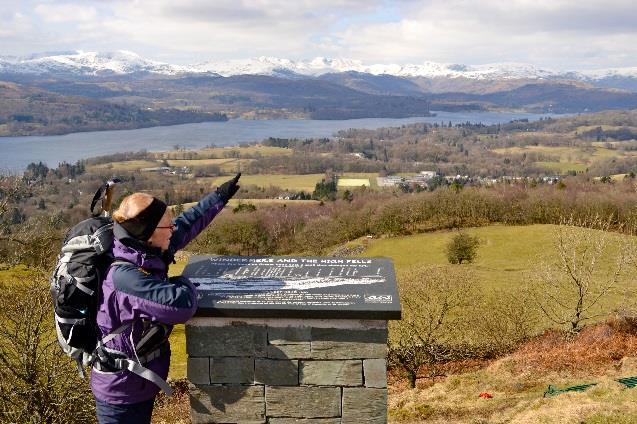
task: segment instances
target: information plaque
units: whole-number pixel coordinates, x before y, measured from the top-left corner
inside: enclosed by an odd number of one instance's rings
[[[400,304],[392,261],[380,258],[283,257],[229,256],[192,256],[183,272],[198,288],[198,316],[291,318],[400,319]]]

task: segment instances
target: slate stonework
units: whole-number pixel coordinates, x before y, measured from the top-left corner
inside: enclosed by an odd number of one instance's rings
[[[386,323],[377,321],[353,322],[345,325],[337,320],[331,321],[324,320],[308,325],[306,320],[297,320],[298,324],[287,322],[282,326],[272,319],[260,321],[254,319],[248,323],[231,321],[225,322],[213,318],[208,321],[197,319],[195,324],[187,324],[188,377],[191,383],[191,418],[193,423],[242,423],[301,424],[386,423]]]
[[[295,386],[299,385],[299,364],[298,360],[294,360],[284,359],[280,360],[270,359],[262,359],[260,358],[255,360],[255,383],[273,386]]]
[[[216,357],[210,359],[210,382],[213,384],[253,384],[255,375],[255,362],[254,358],[246,357]]]
[[[311,342],[311,327],[284,327],[280,328],[276,327],[268,327],[268,340],[269,344],[275,345],[307,342]]]
[[[386,351],[387,329],[354,330],[327,328],[313,328],[311,346],[312,358],[321,359],[353,359],[382,358],[386,357]]]
[[[365,387],[374,388],[387,388],[387,368],[385,359],[365,359],[363,361],[364,377]]]
[[[303,342],[303,343],[268,345],[267,348],[267,357],[275,359],[306,359],[312,357],[311,350],[311,342]]]
[[[301,361],[299,369],[299,382],[303,385],[320,385],[343,386],[361,386],[363,382],[362,360],[321,360],[319,361]]]
[[[273,417],[323,418],[338,417],[341,415],[341,388],[337,387],[280,387],[266,386],[265,391],[265,395],[267,415]]]
[[[341,418],[318,418],[314,419],[292,418],[268,418],[268,424],[341,424]]]
[[[187,364],[187,374],[189,377],[191,383],[196,384],[210,384],[210,366],[210,357],[189,357]]]
[[[387,422],[387,389],[362,388],[343,388],[343,407],[342,424],[383,424]]]
[[[206,356],[213,357],[228,357],[232,356],[243,357],[261,357],[265,355],[267,343],[267,331],[265,326],[245,325],[231,325],[222,327],[186,325],[186,346],[188,355],[200,357]]]
[[[190,385],[190,394],[191,418],[193,424],[216,423],[266,423],[265,410],[264,387],[258,386],[222,385],[218,386],[198,385]]]

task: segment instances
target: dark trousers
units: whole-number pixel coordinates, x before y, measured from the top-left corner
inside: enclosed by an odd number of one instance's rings
[[[133,404],[112,404],[105,402],[96,399],[96,413],[99,424],[150,424],[154,402],[154,398],[147,401]]]

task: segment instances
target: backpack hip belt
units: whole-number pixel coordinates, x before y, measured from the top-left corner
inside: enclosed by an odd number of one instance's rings
[[[131,359],[123,352],[102,346],[97,349],[101,351],[93,364],[93,368],[98,371],[106,373],[127,370],[145,379],[150,381],[156,385],[169,396],[172,395],[172,390],[166,381],[153,371],[143,366],[144,365],[166,353],[169,351],[169,344],[166,342],[154,350],[138,358],[139,361]]]

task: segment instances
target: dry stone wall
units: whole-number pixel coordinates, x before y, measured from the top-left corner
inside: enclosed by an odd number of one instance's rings
[[[191,384],[191,418],[193,423],[257,423],[286,424],[387,423],[386,349],[387,331],[386,321],[259,319],[195,318],[186,327],[188,362],[188,378]]]

